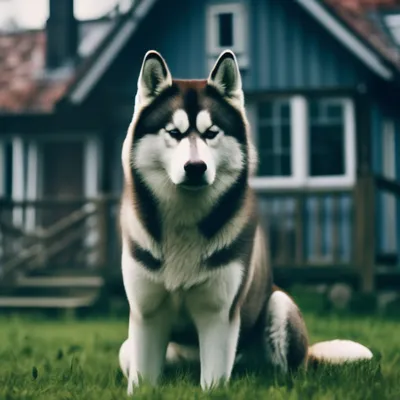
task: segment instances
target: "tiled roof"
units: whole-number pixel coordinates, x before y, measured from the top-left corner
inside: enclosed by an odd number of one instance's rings
[[[45,61],[45,44],[46,38],[43,31],[28,32],[9,34],[4,34],[0,36],[0,112],[14,113],[27,112],[44,112],[51,111],[54,104],[64,92],[68,84],[68,80],[63,79],[59,79],[51,81],[39,78],[39,74],[43,69]]]
[[[0,33],[0,114],[8,113],[47,113],[53,111],[54,107],[58,100],[62,98],[70,84],[74,79],[74,73],[59,70],[57,75],[45,73],[46,41],[46,35],[44,30],[28,31],[6,34]],[[81,57],[80,67],[89,59],[112,27],[114,21],[105,19],[96,21],[81,22],[79,28],[81,38],[78,50]]]
[[[382,17],[382,13],[396,10],[400,13],[400,0],[323,0],[328,7],[364,41],[385,59],[396,66],[400,71],[400,49],[393,40],[388,30],[383,24]]]

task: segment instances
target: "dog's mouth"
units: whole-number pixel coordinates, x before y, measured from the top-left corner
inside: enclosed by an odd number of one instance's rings
[[[181,183],[177,185],[180,189],[186,190],[189,191],[199,191],[209,187],[209,184],[205,181],[197,183],[184,181],[184,182]]]

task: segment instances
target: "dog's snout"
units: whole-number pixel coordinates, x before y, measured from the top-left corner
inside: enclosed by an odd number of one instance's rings
[[[201,184],[203,180],[205,171],[207,170],[207,166],[205,162],[200,160],[196,160],[194,161],[189,161],[185,163],[184,168],[186,175],[186,182],[191,185],[194,185]]]
[[[184,165],[184,169],[189,178],[197,178],[202,176],[207,169],[207,167],[206,163],[200,160],[195,160],[197,161],[189,161]]]

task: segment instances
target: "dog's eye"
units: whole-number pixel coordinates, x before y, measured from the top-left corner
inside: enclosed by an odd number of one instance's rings
[[[206,139],[212,139],[216,137],[220,131],[217,128],[213,127],[208,129],[204,132],[203,137]]]
[[[172,138],[177,139],[177,140],[181,138],[182,134],[181,133],[178,129],[169,129],[171,130],[166,130]]]

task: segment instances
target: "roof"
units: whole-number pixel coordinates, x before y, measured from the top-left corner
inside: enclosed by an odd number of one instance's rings
[[[76,71],[66,68],[50,73],[45,71],[46,43],[46,35],[44,30],[37,30],[0,34],[0,113],[47,113],[53,111],[55,105],[65,94],[67,90],[74,80]],[[79,32],[80,40],[78,46],[78,52],[81,58],[81,67],[91,57],[107,35],[115,22],[111,19],[104,18],[97,20],[79,22]]]
[[[400,15],[400,0],[323,0],[329,9],[334,12],[341,21],[346,24],[363,40],[367,43],[386,60],[392,63],[400,72],[400,47],[395,43],[387,29],[384,25],[381,17],[382,13],[397,11]]]
[[[79,26],[79,52],[81,61],[76,69],[65,69],[55,74],[45,73],[45,53],[46,39],[44,31],[31,31],[9,34],[0,34],[0,113],[51,113],[60,99],[67,98],[73,103],[78,104],[84,100],[118,54],[122,47],[134,33],[139,23],[147,16],[148,12],[157,0],[136,0],[132,9],[122,17],[114,18],[109,17],[91,21],[80,21]],[[394,71],[400,73],[400,49],[394,42],[382,23],[380,12],[396,10],[400,13],[400,0],[296,0],[371,69],[383,78],[389,80],[393,78]]]

